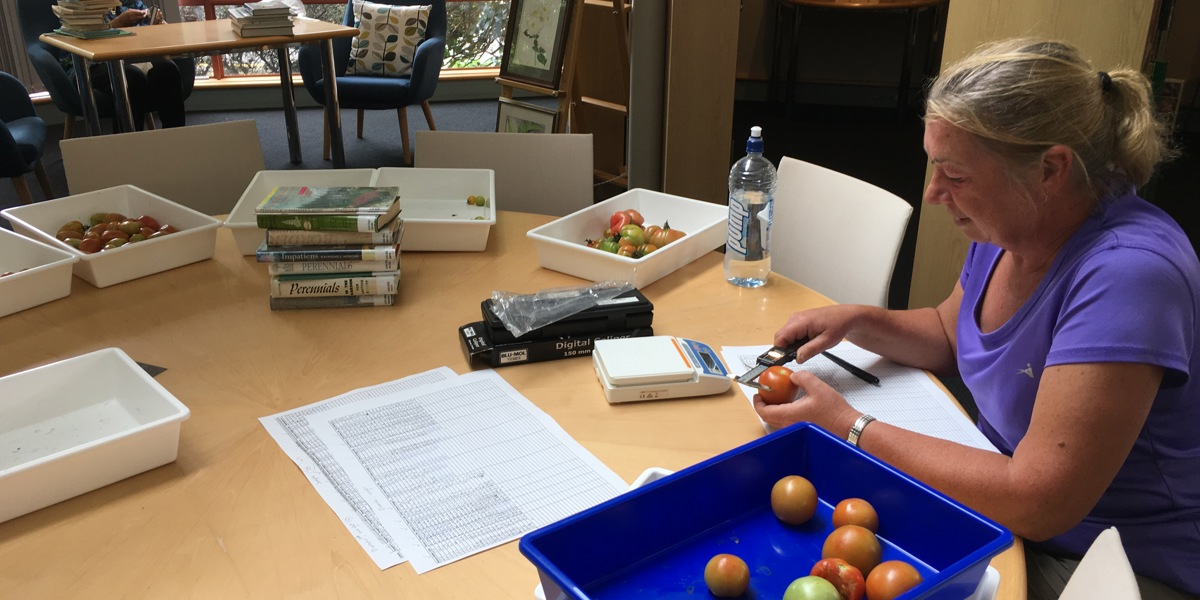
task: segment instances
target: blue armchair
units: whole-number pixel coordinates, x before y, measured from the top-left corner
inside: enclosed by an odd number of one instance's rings
[[[74,118],[83,114],[83,105],[75,78],[68,74],[60,59],[69,58],[68,53],[39,41],[39,36],[52,31],[60,26],[60,21],[51,8],[56,0],[16,0],[23,41],[31,62],[56,107],[65,115],[63,139],[70,138]],[[179,70],[184,100],[189,97],[194,86],[196,68],[194,58],[174,58]],[[101,117],[110,118],[114,115],[114,99],[111,92],[96,90],[96,101]]]
[[[410,77],[394,77],[351,75],[337,75],[338,104],[343,108],[357,109],[357,138],[363,138],[363,110],[397,110],[405,163],[412,164],[407,115],[407,106],[420,104],[431,131],[436,128],[428,100],[433,96],[437,84],[444,55],[447,24],[445,0],[372,0],[378,3],[407,6],[416,5],[431,5],[424,41],[416,49],[413,61],[413,69]],[[320,66],[320,47],[308,45],[299,48],[298,67],[307,91],[318,104],[325,105],[324,82]],[[334,73],[345,73],[349,62],[352,38],[332,39]],[[355,26],[353,0],[348,0],[343,25]],[[329,160],[328,123],[325,128],[324,159]]]
[[[0,72],[0,176],[11,178],[18,196],[23,203],[28,204],[33,200],[24,179],[24,174],[34,172],[47,199],[54,197],[51,185],[41,162],[46,138],[46,127],[44,121],[36,115],[25,84],[8,73]]]

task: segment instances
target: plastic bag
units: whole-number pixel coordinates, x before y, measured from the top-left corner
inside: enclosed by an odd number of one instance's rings
[[[530,294],[515,294],[511,292],[497,291],[492,292],[492,309],[508,331],[517,337],[597,305],[600,301],[610,299],[634,289],[633,285],[624,281],[606,281],[583,287],[554,288]]]

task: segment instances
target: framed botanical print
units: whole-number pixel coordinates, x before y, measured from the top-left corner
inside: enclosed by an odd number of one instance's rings
[[[522,82],[557,91],[561,76],[571,14],[577,0],[511,0],[500,69],[500,78]]]
[[[497,132],[504,133],[554,133],[558,113],[554,110],[501,97],[499,101],[497,123]]]

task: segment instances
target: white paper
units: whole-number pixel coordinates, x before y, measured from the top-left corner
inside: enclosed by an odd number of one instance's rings
[[[998,451],[956,404],[923,370],[900,365],[848,342],[844,341],[829,350],[838,357],[878,377],[881,381],[878,387],[863,381],[820,354],[801,365],[793,361],[786,365],[789,369],[810,371],[844,396],[850,405],[858,411],[870,414],[880,421],[915,432],[990,451]],[[722,348],[722,355],[731,372],[742,373],[756,364],[755,359],[771,346],[728,346]],[[744,395],[751,401],[756,391],[748,386],[740,386]],[[764,422],[763,428],[770,433],[773,429]]]
[[[490,369],[414,389],[306,415],[312,428],[328,446],[415,570],[421,573],[503,543],[613,497],[626,490],[626,483],[566,434],[557,424]]]
[[[260,419],[260,421],[288,456],[292,459],[379,567],[385,569],[406,561],[397,546],[363,498],[346,472],[329,451],[324,440],[315,434],[305,417],[341,406],[456,377],[456,373],[447,366],[382,384],[358,389],[330,399]]]

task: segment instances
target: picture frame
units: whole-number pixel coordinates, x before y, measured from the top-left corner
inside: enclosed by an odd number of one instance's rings
[[[554,133],[557,123],[558,114],[556,110],[501,97],[498,106],[496,131],[500,133]]]
[[[499,73],[500,78],[525,83],[556,91],[560,82],[571,16],[576,0],[511,0]]]

